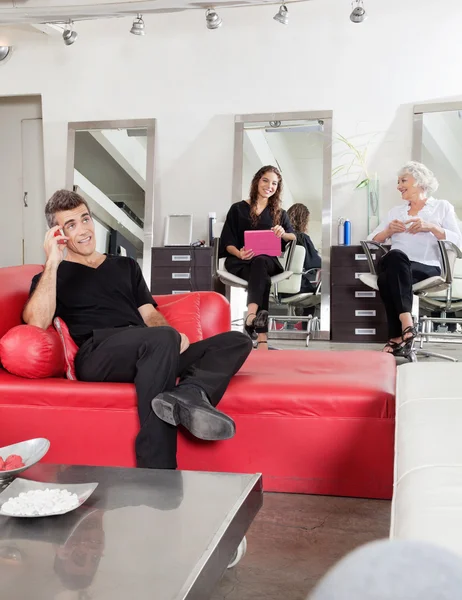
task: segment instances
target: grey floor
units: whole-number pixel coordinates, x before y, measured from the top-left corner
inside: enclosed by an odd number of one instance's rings
[[[236,567],[228,570],[217,588],[211,600],[304,600],[309,592],[324,573],[343,556],[355,548],[370,541],[388,537],[391,505],[389,501],[283,494],[265,494],[263,507],[247,534],[248,546],[247,554]]]
[[[347,498],[282,494],[265,494],[263,507],[247,534],[248,544],[247,554],[237,566],[227,571],[211,600],[304,600],[316,583],[331,566],[350,551],[368,541],[388,537],[391,503],[387,501]],[[303,340],[290,340],[272,339],[270,345],[280,349],[321,350],[373,350],[380,351],[383,345],[367,344],[344,344],[312,340],[307,348]],[[449,355],[462,361],[462,344],[433,343],[424,345],[427,350]],[[418,357],[418,361],[439,360],[435,358]]]

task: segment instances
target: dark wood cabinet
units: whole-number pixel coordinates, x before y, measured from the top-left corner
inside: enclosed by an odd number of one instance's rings
[[[212,291],[212,247],[197,247],[185,246],[183,247],[152,247],[151,282],[151,294],[157,295],[186,293],[193,291]]]
[[[383,342],[387,340],[387,325],[385,309],[379,296],[379,292],[362,283],[358,276],[362,273],[369,272],[368,264],[365,255],[361,246],[332,246],[331,251],[331,340],[339,342]],[[379,259],[379,253],[372,252],[375,261]]]

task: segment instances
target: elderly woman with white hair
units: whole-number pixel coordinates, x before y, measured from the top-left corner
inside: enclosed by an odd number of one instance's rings
[[[436,199],[432,195],[438,188],[438,181],[430,170],[419,162],[409,162],[398,173],[398,189],[404,202],[390,210],[385,220],[367,238],[380,243],[391,243],[391,250],[381,258],[377,266],[379,292],[386,309],[389,332],[389,340],[383,350],[397,356],[408,356],[412,347],[412,341],[417,333],[412,321],[412,285],[420,281],[441,274],[440,254],[437,240],[448,240],[461,247],[461,235],[453,205],[445,200]]]

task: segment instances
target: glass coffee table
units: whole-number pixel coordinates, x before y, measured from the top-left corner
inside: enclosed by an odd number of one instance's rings
[[[11,600],[57,600],[66,599],[87,600],[207,600],[229,564],[235,563],[244,552],[244,535],[263,503],[261,475],[249,475],[95,467],[63,466],[42,464],[31,468],[23,476],[38,481],[64,483],[99,482],[95,492],[82,507],[66,515],[31,519],[0,516],[0,598]]]

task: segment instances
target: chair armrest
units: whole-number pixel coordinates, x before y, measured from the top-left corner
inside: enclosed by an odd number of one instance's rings
[[[453,266],[455,261],[451,261],[448,252],[454,252],[456,259],[462,258],[462,253],[458,246],[457,246],[452,242],[448,240],[438,240],[438,244],[441,255],[442,263],[442,277],[445,279],[446,283],[451,284],[454,278],[453,271]]]
[[[386,254],[389,251],[383,245],[377,242],[372,241],[368,240],[365,240],[360,242],[366,256],[370,272],[373,275],[377,275],[375,267],[377,263],[374,263],[372,256],[371,250],[374,248],[383,252],[382,256]]]
[[[316,287],[314,294],[318,294],[320,293],[321,285],[321,275],[322,269],[320,268],[312,268],[305,271],[303,271],[302,275],[307,275],[311,273],[315,273],[315,277],[312,281],[310,278],[310,283],[314,284]]]
[[[213,260],[212,264],[213,266],[213,270],[212,274],[215,278],[219,269],[219,260],[220,238],[214,238],[213,243]]]
[[[296,246],[296,240],[292,240],[288,242],[284,254],[287,255],[284,268],[285,271],[291,271],[291,268],[294,255]]]

